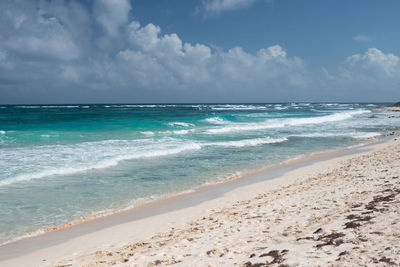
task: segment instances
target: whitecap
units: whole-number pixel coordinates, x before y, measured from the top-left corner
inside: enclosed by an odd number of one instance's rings
[[[213,110],[255,110],[266,109],[268,108],[264,106],[246,105],[234,105],[229,104],[225,105],[213,105],[209,107]]]
[[[13,177],[10,171],[6,177],[0,181],[0,186],[3,186],[45,177],[57,175],[68,175],[91,170],[113,167],[125,160],[129,160],[165,156],[181,153],[185,151],[196,150],[201,149],[201,144],[190,142],[183,143],[179,140],[168,138],[156,141],[150,139],[146,139],[127,141],[129,140],[111,140],[71,145],[53,145],[43,146],[29,150],[23,148],[3,151],[4,156],[0,161],[0,167],[5,164],[10,168],[14,167],[13,172],[18,172],[23,173]],[[14,166],[10,165],[12,161]]]
[[[366,132],[364,133],[358,133],[353,136],[356,138],[362,139],[367,138],[372,138],[377,137],[382,135],[381,133],[377,132]]]
[[[364,138],[371,138],[381,136],[382,134],[378,132],[338,132],[334,133],[330,132],[318,132],[314,133],[310,133],[296,134],[290,136],[294,136],[303,137],[315,138],[334,137],[347,137],[363,139]]]
[[[79,108],[79,106],[77,105],[44,105],[40,106],[40,108]]]
[[[16,108],[40,108],[40,106],[16,106]]]
[[[232,147],[236,147],[255,146],[267,144],[279,143],[284,142],[288,140],[287,138],[276,138],[266,137],[264,138],[247,139],[235,141],[230,141],[218,142],[208,143],[207,145],[215,146]]]
[[[141,132],[143,135],[150,136],[154,136],[154,132],[150,131],[143,131]]]
[[[210,118],[209,118],[203,120],[209,123],[216,124],[225,124],[229,122],[223,119],[224,118],[216,117],[212,117]]]
[[[187,130],[174,130],[173,132],[174,134],[183,135],[187,134],[191,131]]]
[[[173,126],[187,127],[194,126],[193,124],[184,122],[172,122],[168,123],[168,125]]]
[[[320,116],[305,118],[294,118],[274,119],[270,119],[266,121],[258,123],[237,123],[224,127],[208,129],[205,133],[214,134],[220,134],[235,131],[247,131],[268,129],[275,128],[282,128],[288,126],[296,126],[310,124],[318,124],[338,121],[345,120],[357,115],[370,112],[369,110],[355,110],[357,111],[340,112],[324,116]]]

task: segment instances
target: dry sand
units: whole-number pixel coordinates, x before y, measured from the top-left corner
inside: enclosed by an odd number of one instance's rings
[[[385,107],[385,109],[392,111],[399,112],[400,111],[400,107],[396,106],[388,106],[390,107]]]
[[[193,206],[106,228],[93,233],[83,235],[54,246],[43,248],[25,255],[0,261],[0,266],[107,266],[111,265],[126,266],[283,266],[400,266],[400,242],[400,140],[396,138],[383,144],[375,145],[371,151],[349,156],[344,156],[320,162],[293,170],[276,179],[239,187],[217,198]]]

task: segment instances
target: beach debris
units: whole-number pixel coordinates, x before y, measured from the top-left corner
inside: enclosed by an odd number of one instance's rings
[[[350,228],[355,228],[361,226],[360,222],[366,222],[370,221],[370,220],[375,217],[369,216],[364,216],[364,217],[357,215],[351,214],[346,217],[346,219],[351,220],[350,222],[346,222],[345,225],[345,229]]]
[[[392,261],[393,260],[384,256],[379,260],[379,262],[383,262],[388,264],[391,265],[396,265],[396,263]]]
[[[338,239],[345,236],[345,234],[343,233],[337,233],[335,232],[327,235],[321,236],[316,240],[319,241],[323,241],[323,243],[317,244],[316,247],[319,248],[330,245],[334,246],[338,246],[345,242],[341,239]]]
[[[275,264],[280,264],[279,266],[283,267],[288,265],[281,264],[285,261],[284,257],[288,252],[290,250],[285,249],[283,250],[272,250],[267,253],[264,253],[259,256],[259,258],[267,257],[271,258],[271,260],[264,262],[254,263],[250,262],[250,261],[243,264],[244,267],[252,267],[263,266],[267,266]],[[256,255],[254,253],[250,255],[250,258],[252,258]]]
[[[317,234],[321,232],[322,230],[322,228],[318,228],[317,230],[313,232],[313,234]]]

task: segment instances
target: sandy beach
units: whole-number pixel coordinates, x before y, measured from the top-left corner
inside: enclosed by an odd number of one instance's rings
[[[386,107],[387,110],[398,112],[400,111],[400,107],[396,106],[392,106],[390,107]]]
[[[119,266],[129,267],[188,266],[288,267],[301,266],[400,266],[400,56],[399,19],[400,1],[309,1],[237,0],[159,1],[117,0],[0,0],[0,267],[96,267]]]
[[[206,192],[199,192],[205,199],[191,205],[144,216],[131,221],[122,221],[96,228],[104,219],[94,221],[43,235],[35,241],[27,239],[0,248],[0,266],[164,266],[168,265],[185,266],[368,266],[399,266],[400,242],[400,227],[398,223],[400,208],[400,139],[395,139],[368,147],[368,151],[348,155],[334,156],[327,160],[306,161],[291,170],[286,169],[278,178],[239,185],[206,201]],[[52,241],[37,247],[43,237],[50,237],[65,236],[62,242]],[[81,227],[81,234],[69,234],[74,228]],[[255,175],[258,179],[272,170],[266,170]],[[172,206],[186,198],[179,198],[166,205]],[[21,255],[15,253],[21,247]]]

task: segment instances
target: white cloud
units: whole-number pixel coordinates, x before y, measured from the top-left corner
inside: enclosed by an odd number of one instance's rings
[[[357,35],[352,38],[355,41],[363,42],[367,42],[371,41],[371,37],[366,35],[360,34]]]
[[[73,60],[79,57],[81,52],[78,44],[75,43],[74,36],[72,19],[65,16],[57,16],[65,13],[66,10],[72,13],[77,10],[77,4],[70,4],[64,7],[52,2],[40,1],[37,6],[29,6],[30,2],[23,6],[25,9],[12,6],[7,7],[2,15],[7,18],[2,24],[1,31],[5,34],[0,37],[3,44],[3,48],[27,58],[30,60],[46,60],[50,59],[59,60]],[[77,23],[81,22],[78,18],[74,18]]]
[[[119,30],[121,26],[125,24],[128,20],[129,13],[131,9],[130,4],[128,0],[95,0],[95,13],[96,21],[103,26],[106,31],[110,36],[115,37],[119,34]]]
[[[348,68],[353,71],[363,72],[368,75],[372,74],[379,75],[383,74],[391,76],[399,71],[399,57],[391,53],[386,54],[380,50],[376,48],[370,48],[363,54],[356,54],[351,56],[347,58]]]
[[[79,55],[79,50],[72,41],[62,34],[57,33],[39,37],[33,36],[29,36],[21,37],[11,40],[7,44],[11,49],[21,54],[28,55],[28,54],[33,55],[38,58],[39,57],[47,57],[64,60],[69,60],[76,59]]]
[[[376,48],[369,48],[363,53],[351,55],[346,59],[344,63],[328,72],[323,70],[318,82],[314,79],[314,86],[318,84],[328,101],[333,101],[336,99],[343,101],[343,99],[347,101],[396,101],[400,96],[399,83],[400,85],[400,71],[399,56],[390,53],[386,53]],[[314,91],[318,94],[318,90]]]
[[[264,87],[276,85],[287,88],[291,86],[302,86],[304,82],[302,76],[304,67],[302,61],[298,58],[288,58],[286,52],[278,45],[259,50],[254,54],[248,53],[240,47],[235,47],[225,52],[216,50],[206,45],[184,43],[177,34],[161,34],[161,29],[151,23],[143,27],[137,22],[132,22],[129,27],[129,37],[132,47],[126,49],[118,54],[118,65],[119,71],[141,85],[153,88],[186,88],[190,90],[194,88],[218,88],[222,90],[240,90]]]
[[[95,1],[93,15],[77,2],[38,2],[39,8],[34,5],[28,6],[13,6],[2,9],[9,10],[12,14],[6,18],[0,39],[6,40],[0,47],[7,56],[7,62],[13,59],[15,68],[13,74],[4,72],[0,75],[16,83],[29,83],[31,88],[47,85],[53,88],[63,88],[72,82],[76,88],[97,89],[119,92],[130,92],[141,91],[145,96],[147,91],[162,91],[180,92],[187,95],[205,95],[218,93],[223,96],[250,97],[249,91],[261,90],[262,94],[267,95],[270,88],[277,88],[289,92],[308,83],[305,67],[301,59],[294,57],[289,57],[284,49],[278,45],[262,48],[252,54],[239,47],[234,47],[228,50],[216,49],[200,43],[194,44],[185,42],[175,33],[163,34],[160,27],[151,23],[143,26],[138,22],[129,20],[128,16],[130,8],[129,2],[120,0],[106,1]],[[221,2],[224,7],[238,6],[240,2]],[[100,32],[94,27],[96,23],[105,30],[106,34]],[[59,83],[59,79],[63,79],[64,83]],[[17,16],[22,18],[15,22]]]
[[[257,0],[205,0],[207,1],[203,1],[203,5],[206,12],[218,12],[236,9],[249,6],[255,2]]]

